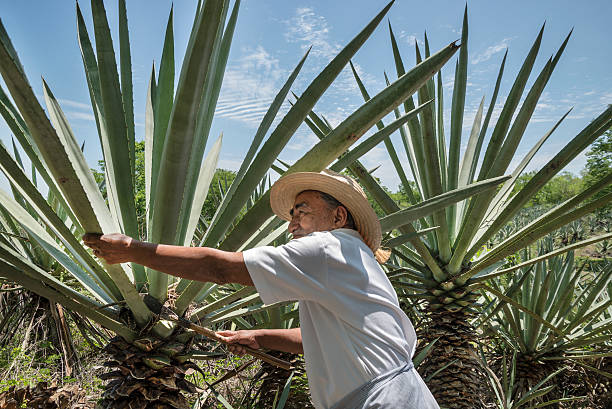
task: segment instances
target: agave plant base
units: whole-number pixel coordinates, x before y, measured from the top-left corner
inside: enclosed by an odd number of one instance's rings
[[[183,344],[156,340],[152,338],[141,338],[133,344],[129,344],[119,337],[115,337],[103,350],[112,357],[104,364],[112,370],[99,377],[107,382],[101,400],[95,408],[100,409],[142,408],[153,409],[187,409],[191,407],[183,393],[194,393],[199,390],[195,385],[185,379],[185,375],[197,366],[193,363],[183,359],[184,355],[179,355],[188,348]]]
[[[436,341],[435,348],[435,353],[430,354],[427,358],[419,367],[419,372],[424,379],[433,375],[427,384],[440,406],[452,408],[478,408],[481,404],[482,374],[474,344],[476,331],[470,323],[472,317],[470,313],[463,310],[459,311],[450,311],[443,309],[436,309],[429,312],[431,321],[423,335],[423,341],[427,344]]]
[[[281,359],[291,362],[293,369],[293,375],[288,371],[263,362],[261,368],[252,380],[263,380],[256,393],[257,407],[266,408],[271,408],[276,407],[275,402],[278,402],[290,376],[292,377],[290,393],[284,407],[286,409],[315,409],[311,401],[307,381],[300,385],[300,382],[306,380],[305,371],[305,364],[303,356],[290,353],[272,351],[271,354]]]

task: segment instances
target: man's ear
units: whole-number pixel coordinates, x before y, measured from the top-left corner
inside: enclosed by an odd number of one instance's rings
[[[348,217],[348,213],[346,208],[343,206],[338,206],[334,211],[334,224],[335,228],[341,228],[345,226],[347,222]]]

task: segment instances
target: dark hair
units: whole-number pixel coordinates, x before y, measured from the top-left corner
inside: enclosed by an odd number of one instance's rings
[[[347,219],[345,227],[356,230],[354,219],[348,208],[332,196],[324,192],[318,191],[319,195],[326,203],[329,207],[334,209],[340,206],[344,207],[347,212]]]

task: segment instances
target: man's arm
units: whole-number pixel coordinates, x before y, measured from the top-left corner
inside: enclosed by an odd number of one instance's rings
[[[265,329],[251,330],[229,331],[220,331],[216,333],[221,336],[228,342],[232,343],[229,347],[230,351],[238,355],[243,355],[246,351],[240,345],[245,345],[257,349],[261,348],[292,353],[303,353],[301,331],[300,327],[291,329]]]
[[[221,283],[236,283],[253,286],[241,252],[228,252],[206,247],[189,247],[157,244],[142,242],[122,234],[101,235],[97,234],[85,234],[83,238],[84,243],[93,249],[95,255],[102,258],[109,264],[132,262],[169,274],[197,281]]]

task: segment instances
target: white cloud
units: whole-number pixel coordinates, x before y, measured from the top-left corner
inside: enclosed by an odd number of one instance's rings
[[[287,22],[288,30],[285,37],[288,42],[295,43],[293,42],[303,43],[301,47],[305,50],[312,44],[312,49],[311,54],[314,56],[319,56],[331,59],[339,52],[341,48],[339,44],[331,42],[329,38],[329,27],[325,17],[315,14],[312,8],[304,7],[296,9],[296,15]]]
[[[222,118],[228,118],[240,121],[254,128],[258,126],[288,75],[285,69],[280,68],[278,60],[270,55],[262,46],[258,46],[253,50],[246,49],[244,56],[226,70],[220,97],[216,106],[215,117]],[[289,110],[289,104],[285,101],[280,110],[279,115]]]
[[[405,31],[406,30],[401,30],[399,36],[400,38],[413,47],[416,43],[420,46],[424,46],[424,41],[420,39],[414,34],[410,34]]]
[[[60,105],[73,107],[74,108],[91,111],[91,105],[89,104],[71,100],[59,98],[58,101]]]
[[[512,38],[505,38],[497,43],[493,45],[488,47],[485,51],[477,55],[472,59],[471,64],[477,64],[489,60],[492,56],[498,53],[507,49],[509,43]]]
[[[80,120],[95,121],[95,118],[93,114],[89,113],[74,111],[68,111],[67,110],[66,115],[68,118]]]

